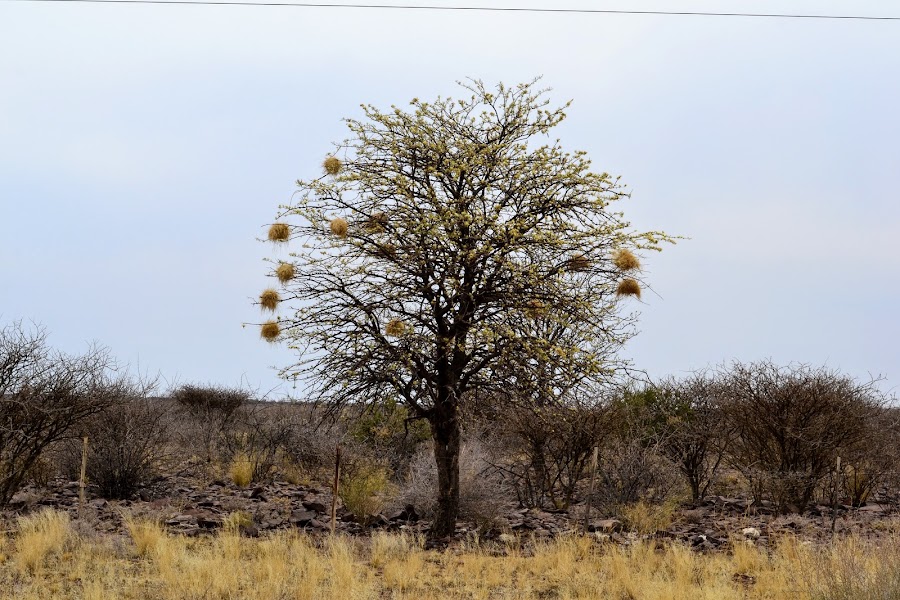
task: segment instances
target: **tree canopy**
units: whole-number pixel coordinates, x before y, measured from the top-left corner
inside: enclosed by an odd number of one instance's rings
[[[463,401],[485,391],[519,388],[533,392],[537,381],[545,397],[575,381],[604,379],[619,365],[615,352],[634,332],[634,316],[623,309],[621,297],[641,295],[639,252],[656,249],[673,238],[661,232],[635,232],[613,204],[627,195],[619,180],[604,172],[594,172],[584,151],[565,152],[558,140],[536,144],[564,119],[567,105],[553,108],[535,82],[490,89],[478,80],[464,84],[468,98],[412,99],[410,110],[363,105],[364,119],[347,119],[350,136],[325,159],[321,178],[298,181],[298,191],[269,230],[269,239],[278,244],[296,242],[288,259],[274,261],[273,275],[282,283],[282,291],[268,290],[259,298],[262,307],[276,310],[286,302],[291,310],[262,326],[263,337],[284,340],[299,353],[297,362],[281,369],[284,377],[305,380],[317,398],[333,403],[376,402],[395,397],[431,425],[439,474],[439,514],[433,529],[442,535],[453,530],[458,502],[459,415]]]

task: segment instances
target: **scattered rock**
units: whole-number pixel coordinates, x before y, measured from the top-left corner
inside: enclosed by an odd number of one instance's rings
[[[309,510],[294,510],[289,519],[289,523],[294,526],[302,527],[311,523],[318,515],[315,511]]]
[[[302,504],[305,509],[309,510],[314,511],[321,514],[328,512],[328,509],[324,503],[316,501],[303,501]]]
[[[414,506],[411,504],[407,504],[404,509],[390,517],[389,521],[397,521],[416,522],[419,520],[419,516],[415,510]]]
[[[622,522],[617,519],[610,518],[591,522],[588,527],[589,532],[611,533],[614,532],[621,531],[622,527]]]

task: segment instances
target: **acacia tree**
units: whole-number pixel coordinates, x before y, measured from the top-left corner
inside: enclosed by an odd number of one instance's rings
[[[325,176],[297,183],[300,189],[269,230],[269,239],[276,243],[301,242],[304,249],[276,262],[273,272],[285,289],[264,291],[259,302],[274,311],[283,300],[289,302],[293,312],[263,324],[261,334],[271,341],[283,339],[300,354],[297,362],[282,369],[282,377],[305,380],[316,398],[336,405],[399,398],[415,417],[430,424],[438,475],[438,509],[431,535],[452,534],[459,507],[460,416],[463,403],[503,383],[503,365],[550,364],[557,377],[604,378],[610,369],[608,348],[633,334],[633,316],[621,313],[618,296],[640,294],[640,282],[627,272],[638,265],[632,250],[655,250],[670,237],[660,232],[635,232],[611,204],[626,195],[615,177],[591,171],[585,152],[566,153],[558,142],[538,146],[534,141],[565,119],[564,107],[552,107],[534,82],[491,90],[477,80],[463,86],[472,94],[463,99],[412,100],[410,111],[363,106],[364,120],[347,119],[350,136],[324,161]],[[547,339],[520,324],[536,313],[562,316],[578,333],[576,341]]]

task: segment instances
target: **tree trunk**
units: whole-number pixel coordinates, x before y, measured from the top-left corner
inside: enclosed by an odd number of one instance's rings
[[[451,535],[455,532],[456,522],[459,512],[460,491],[459,486],[459,462],[461,434],[456,407],[451,405],[437,412],[431,422],[438,479],[438,487],[437,510],[431,530],[431,537],[443,537]]]

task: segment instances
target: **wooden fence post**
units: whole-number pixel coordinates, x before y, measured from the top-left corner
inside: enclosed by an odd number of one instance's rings
[[[588,533],[590,515],[592,508],[595,478],[598,460],[598,449],[595,445],[593,449],[590,466],[589,490],[584,515],[584,533]]]
[[[334,535],[336,530],[336,510],[339,491],[339,485],[341,461],[341,446],[337,444],[336,451],[336,455],[334,477],[332,493],[333,492],[331,511],[331,534]]]
[[[79,485],[79,507],[78,511],[80,519],[82,517],[85,500],[86,476],[88,445],[88,438],[86,435],[83,439],[82,458]]]

